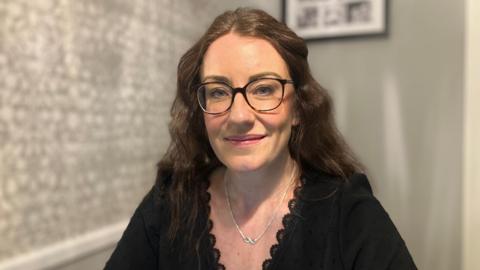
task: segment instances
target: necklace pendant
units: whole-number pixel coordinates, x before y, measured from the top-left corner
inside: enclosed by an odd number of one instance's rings
[[[255,240],[251,238],[246,236],[246,237],[243,238],[243,241],[248,244],[253,245],[257,244],[256,243],[256,242]]]

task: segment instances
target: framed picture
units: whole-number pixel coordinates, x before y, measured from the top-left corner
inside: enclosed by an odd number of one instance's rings
[[[309,40],[356,36],[375,35],[385,35],[387,32],[387,0],[283,0],[283,21],[294,31],[304,39]]]

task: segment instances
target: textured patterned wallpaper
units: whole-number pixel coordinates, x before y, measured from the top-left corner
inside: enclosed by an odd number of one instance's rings
[[[128,218],[137,203],[154,181],[155,164],[170,139],[166,127],[170,103],[174,93],[175,71],[178,58],[204,30],[212,18],[211,14],[218,14],[220,0],[183,1],[165,0],[161,1],[65,0],[2,0],[0,7],[0,261]]]

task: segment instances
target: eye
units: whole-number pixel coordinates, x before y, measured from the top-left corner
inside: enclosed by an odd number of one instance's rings
[[[275,91],[275,87],[270,85],[261,85],[256,87],[255,87],[253,91],[252,92],[253,95],[262,96],[267,96],[272,95]]]
[[[229,90],[225,88],[221,87],[216,87],[207,90],[207,97],[213,99],[220,99],[225,98],[230,96]]]

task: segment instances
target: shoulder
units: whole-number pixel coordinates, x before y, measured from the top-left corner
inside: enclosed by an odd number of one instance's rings
[[[388,214],[373,193],[367,176],[359,173],[351,175],[347,179],[317,172],[308,172],[304,181],[304,188],[303,193],[305,202],[310,202],[304,211],[307,220],[312,220],[315,229],[329,234],[327,249],[331,250],[329,262],[341,261],[343,269],[371,269],[375,270],[386,269],[416,269],[415,265],[403,240]],[[329,220],[328,225],[318,221]],[[329,265],[333,269],[335,265]],[[321,219],[315,218],[320,215]]]
[[[339,245],[342,256],[342,260],[347,269],[356,269],[361,266],[368,266],[368,269],[416,269],[415,265],[401,236],[388,214],[380,203],[373,194],[371,187],[367,178],[364,174],[354,174],[341,185],[338,194],[338,219]]]
[[[373,194],[368,178],[363,174],[354,174],[340,185],[338,196],[338,201],[340,222],[339,226],[343,229],[346,234],[352,234],[357,236],[362,236],[369,237],[368,233],[373,233],[378,237],[381,231],[387,231],[389,232],[381,237],[389,237],[395,239],[401,239],[394,225],[389,216],[381,204]],[[363,235],[358,233],[360,232],[366,233]]]
[[[129,222],[129,223],[110,258],[106,264],[105,269],[158,269],[157,264],[157,260],[161,235],[162,227],[165,223],[166,215],[163,214],[163,204],[161,185],[155,184],[147,193],[139,204]]]
[[[361,219],[378,215],[383,216],[387,214],[378,200],[374,196],[368,178],[363,174],[354,174],[349,178],[347,179],[340,185],[338,194],[340,210],[345,217],[346,214],[349,218],[352,214]]]
[[[389,228],[391,233],[383,237],[400,238],[392,222],[387,213],[378,200],[374,196],[368,178],[363,174],[354,174],[341,184],[337,195],[338,199],[339,225],[341,230],[348,238],[351,234],[356,237],[368,237],[370,232],[377,234],[379,228],[384,227]]]
[[[379,202],[373,195],[371,187],[367,178],[364,174],[354,174],[346,179],[339,176],[335,176],[315,171],[308,171],[302,179],[303,186],[300,197],[308,206],[306,210],[313,211],[316,215],[321,214],[332,217],[338,221],[331,221],[338,224],[332,226],[342,226],[341,221],[348,222],[344,225],[350,225],[349,219],[354,218],[361,220],[367,220],[373,216],[386,214]],[[353,223],[359,224],[358,220]]]
[[[302,198],[315,201],[320,199],[333,198],[341,201],[339,202],[345,205],[354,204],[361,202],[369,202],[378,203],[378,202],[373,195],[369,181],[365,175],[360,173],[356,173],[347,178],[344,178],[316,171],[308,170],[302,176],[303,193]]]
[[[342,191],[351,195],[360,197],[361,198],[369,197],[373,197],[373,193],[368,179],[366,175],[361,173],[356,173],[352,175],[342,183]]]
[[[157,240],[162,227],[166,224],[168,217],[166,213],[167,209],[165,196],[167,188],[170,182],[171,177],[167,174],[159,175],[155,183],[146,194],[136,209],[131,221],[136,220],[140,222],[131,222],[131,226],[142,226],[148,238]]]

